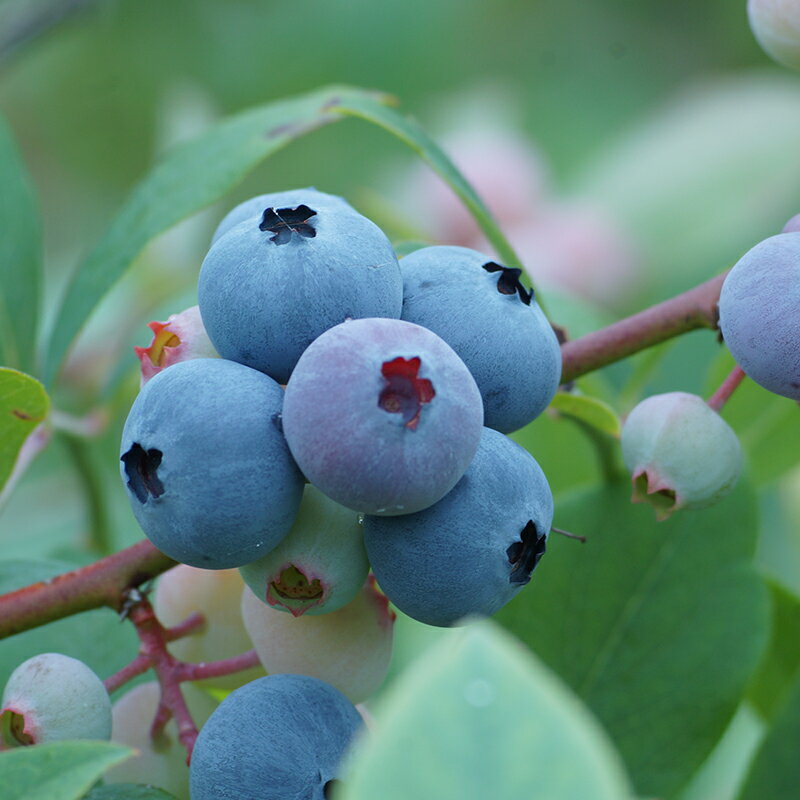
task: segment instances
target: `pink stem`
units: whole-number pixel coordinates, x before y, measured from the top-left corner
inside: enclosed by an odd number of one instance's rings
[[[230,674],[261,665],[256,650],[251,650],[237,656],[217,661],[198,664],[181,663],[179,671],[180,681],[195,681]]]
[[[109,695],[134,678],[148,670],[151,665],[148,655],[140,654],[129,664],[108,678],[104,680],[104,685]]]
[[[194,612],[182,622],[175,626],[164,630],[165,640],[171,642],[196,632],[204,628],[206,621],[205,617],[202,613]]]
[[[741,383],[746,376],[743,370],[737,365],[726,378],[709,400],[707,404],[715,411],[719,413],[726,402]]]

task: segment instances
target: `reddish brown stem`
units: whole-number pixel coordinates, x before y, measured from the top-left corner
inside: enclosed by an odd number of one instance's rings
[[[716,329],[718,318],[717,305],[722,284],[727,273],[723,273],[700,285],[677,296],[580,338],[562,345],[562,371],[561,382],[566,383],[576,378],[676,336],[700,328]]]
[[[719,413],[724,405],[746,376],[743,370],[737,365],[730,373],[716,391],[707,402],[710,408]]]
[[[58,576],[48,581],[33,584],[0,597],[0,639],[84,611],[105,606],[121,612],[125,591],[141,584],[176,565],[176,562],[155,548],[147,539],[126,549],[84,567]]]
[[[260,662],[256,650],[250,650],[240,655],[226,659],[198,664],[181,663],[179,671],[180,681],[195,681],[229,674],[259,666]]]
[[[196,612],[190,615],[184,621],[173,627],[164,630],[165,640],[169,642],[173,641],[199,631],[203,629],[206,623],[206,619],[202,613]]]
[[[103,681],[104,685],[109,695],[134,678],[148,670],[152,664],[147,656],[140,654],[129,664],[108,678]]]

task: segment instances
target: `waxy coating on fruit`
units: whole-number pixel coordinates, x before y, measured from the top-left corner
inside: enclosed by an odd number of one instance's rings
[[[800,5],[794,0],[748,0],[747,9],[750,26],[755,37],[763,49],[774,59],[789,68],[800,70]]]
[[[151,321],[148,325],[154,335],[149,347],[134,347],[134,351],[141,364],[141,386],[145,385],[155,374],[176,363],[195,358],[213,358],[218,356],[204,328],[198,306],[193,306],[179,313],[171,315],[166,322]]]
[[[561,373],[561,352],[555,333],[530,292],[520,281],[521,270],[502,266],[479,252],[461,247],[438,246],[422,248],[400,260],[404,283],[402,319],[427,327],[446,341],[462,359],[475,379],[483,400],[485,425],[507,433],[527,425],[546,408],[557,390]]]
[[[111,733],[111,701],[101,679],[83,661],[57,653],[45,653],[30,658],[15,669],[10,676],[3,693],[0,709],[0,748],[40,744],[46,742],[75,739],[109,740]]]
[[[788,232],[767,238],[748,251],[729,272],[724,281],[719,300],[719,326],[726,344],[737,363],[749,377],[771,392],[800,401],[800,232]]]
[[[304,205],[315,208],[329,207],[346,210],[355,211],[344,198],[323,192],[311,187],[264,194],[253,197],[241,203],[228,212],[219,224],[212,237],[212,245],[222,236],[242,222],[255,218],[261,220],[267,208],[276,208],[295,207]]]
[[[483,409],[479,391],[465,364],[445,342],[429,330],[402,320],[382,319],[350,320],[324,333],[303,354],[286,388],[282,420],[284,433],[294,457],[307,479],[332,499],[352,509],[372,514],[407,514],[426,508],[444,496],[462,476],[476,451],[482,430]]]
[[[650,503],[660,521],[680,508],[697,509],[712,505],[729,493],[737,482],[742,466],[741,447],[735,433],[725,421],[698,396],[682,392],[671,392],[646,398],[631,411],[624,423],[621,436],[622,454],[626,467],[632,476],[633,489],[632,502]]]
[[[200,569],[182,564],[165,572],[158,580],[152,602],[157,618],[166,628],[176,626],[193,614],[202,614],[205,622],[201,628],[170,643],[170,652],[175,658],[188,663],[201,663],[235,657],[251,649],[252,645],[241,617],[241,596],[244,585],[237,569],[212,570]],[[262,669],[255,667],[229,674],[204,679],[195,683],[203,687],[232,690],[264,674]]]
[[[480,445],[471,464],[455,488],[436,504],[418,513],[399,517],[365,517],[365,544],[377,582],[393,604],[410,617],[430,625],[449,626],[470,615],[492,615],[508,602],[531,579],[531,574],[544,553],[553,518],[553,500],[549,485],[538,463],[525,449],[495,430],[484,427]]]
[[[289,533],[276,548],[262,558],[240,568],[241,576],[262,603],[289,612],[296,617],[306,614],[326,614],[341,608],[355,597],[367,577],[369,567],[363,541],[363,528],[359,521],[358,513],[333,501],[312,485],[307,485],[294,523]]]
[[[224,359],[197,359],[179,363],[156,375],[143,388],[132,406],[123,432],[120,452],[121,474],[136,519],[156,547],[178,561],[206,569],[225,569],[254,561],[277,545],[290,529],[302,499],[303,479],[289,452],[279,425],[283,391],[270,377],[244,366]]]
[[[379,317],[399,318],[402,305],[402,280],[397,260],[388,238],[374,223],[345,205],[303,203],[296,205],[266,207],[259,216],[241,222],[214,243],[203,262],[198,285],[199,307],[209,336],[222,356],[265,372],[281,383],[285,383],[303,351],[324,331],[350,318]]]
[[[363,725],[360,715],[351,702],[334,687],[309,676],[281,674],[258,679],[236,690],[225,698],[200,731],[193,753],[190,768],[191,800],[218,800],[229,797],[239,800],[284,800],[301,797],[310,800],[327,800],[333,782],[340,777],[341,761],[351,741]]]
[[[294,673],[313,676],[330,684],[341,691],[355,704],[366,700],[379,688],[388,670],[391,658],[395,614],[389,607],[387,598],[376,589],[374,578],[369,579],[350,603],[336,611],[322,615],[295,618],[267,607],[247,588],[242,594],[242,614],[245,625],[261,662],[269,674]]]
[[[151,735],[151,728],[157,712],[161,695],[161,689],[157,681],[148,681],[126,691],[114,703],[112,710],[112,727],[111,740],[116,743],[133,747],[137,752],[126,760],[106,771],[104,778],[105,783],[139,783],[143,780],[173,795],[179,800],[190,800],[189,789],[189,773],[186,750],[179,739],[177,727],[174,718],[169,720],[162,731],[154,739]],[[198,727],[202,726],[219,703],[208,694],[191,683],[181,683],[181,691],[193,720]]]

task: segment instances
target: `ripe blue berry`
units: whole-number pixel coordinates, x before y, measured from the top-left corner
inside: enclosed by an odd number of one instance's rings
[[[132,407],[123,431],[121,447],[121,472],[135,516],[151,541],[167,555],[195,567],[222,569],[249,563],[276,546],[291,528],[302,496],[303,479],[292,459],[278,423],[284,392],[269,376],[230,361],[219,359],[197,359],[176,364],[153,377],[142,389]]]
[[[312,485],[307,485],[292,529],[277,547],[263,557],[240,568],[241,576],[262,603],[290,612],[295,618],[305,614],[325,614],[343,607],[355,597],[367,577],[369,567],[363,541],[363,531],[356,512],[334,502]]]
[[[295,207],[305,205],[313,208],[330,206],[341,209],[354,210],[343,198],[319,191],[311,187],[307,188],[262,194],[240,203],[225,216],[219,224],[212,237],[212,245],[222,236],[242,222],[256,217],[260,219],[267,208]]]
[[[468,469],[452,491],[429,509],[401,517],[365,517],[365,544],[376,579],[392,603],[409,616],[430,625],[448,626],[469,615],[491,615],[508,602],[530,579],[531,574],[544,552],[553,517],[553,499],[546,479],[537,462],[528,452],[499,432],[484,427],[479,447]]]
[[[402,277],[390,242],[374,223],[346,206],[301,204],[266,208],[261,215],[242,222],[222,236],[211,248],[203,263],[198,284],[199,303],[203,321],[213,344],[223,357],[264,371],[280,383],[285,383],[301,354],[319,334],[349,318],[378,317],[399,317],[402,305]]]
[[[3,693],[0,711],[0,747],[38,744],[52,741],[72,739],[94,739],[109,740],[111,733],[111,702],[101,679],[82,661],[57,653],[45,653],[29,659],[15,669],[9,678]]]
[[[554,332],[532,295],[519,281],[521,270],[504,267],[478,252],[464,247],[436,246],[419,249],[399,261],[405,288],[401,318],[432,330],[451,346],[466,364],[476,381],[483,401],[486,426],[508,433],[529,423],[547,407],[557,389],[561,373],[561,351]]]
[[[634,408],[625,421],[621,436],[622,452],[626,467],[632,475],[633,489],[632,501],[648,503],[654,507],[658,519],[665,519],[678,508],[704,508],[715,503],[731,491],[739,476],[742,462],[741,448],[737,436],[726,422],[698,396],[681,392],[673,392],[648,397]]]
[[[741,258],[726,277],[719,300],[719,325],[726,344],[737,363],[749,377],[771,392],[800,401],[800,232],[789,232],[770,237],[756,245]]]
[[[428,329],[401,320],[363,319],[344,322],[320,336],[303,354],[287,386],[284,403],[283,428],[291,451],[308,480],[337,502],[352,509],[373,514],[406,514],[423,509],[440,499],[455,485],[469,464],[480,440],[483,413],[479,390],[465,365],[450,347]]]
[[[284,674],[268,676],[249,683],[227,696],[201,729],[193,753],[190,768],[191,800],[219,800],[224,797],[239,800],[286,800],[293,798],[324,800],[327,794],[326,786],[339,777],[341,760],[350,742],[362,725],[361,717],[351,702],[333,687],[312,677]]]

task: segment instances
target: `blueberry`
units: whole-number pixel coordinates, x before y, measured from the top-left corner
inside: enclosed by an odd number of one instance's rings
[[[447,342],[463,360],[476,380],[484,405],[485,425],[507,433],[522,427],[530,422],[547,407],[557,389],[561,373],[561,352],[554,332],[532,295],[520,281],[520,270],[504,267],[479,252],[462,247],[436,246],[418,250],[399,261],[404,283],[403,308],[401,318],[429,328]]]
[[[770,237],[756,245],[741,258],[726,277],[719,301],[719,325],[726,344],[737,363],[749,377],[771,392],[800,401],[800,232],[789,232]]]
[[[400,517],[365,517],[365,544],[376,579],[392,603],[409,616],[430,625],[448,626],[469,615],[491,615],[500,609],[526,584],[544,552],[552,521],[553,501],[548,483],[539,465],[528,452],[499,432],[484,427],[479,447],[471,464],[455,488],[436,504],[420,512]]]
[[[170,557],[196,567],[221,569],[249,563],[274,548],[289,531],[298,510],[304,481],[292,458],[278,424],[284,392],[269,376],[223,359],[197,359],[178,363],[154,376],[143,388],[132,406],[123,432],[121,447],[121,472],[135,516],[151,541]]]
[[[304,205],[319,208],[324,206],[352,210],[351,206],[341,197],[319,191],[312,187],[264,194],[251,198],[239,204],[226,215],[219,224],[212,237],[212,245],[222,236],[242,222],[256,217],[260,219],[267,208],[294,207]]]
[[[333,685],[355,703],[365,700],[377,690],[386,675],[391,658],[395,613],[389,609],[387,598],[376,590],[373,579],[366,582],[350,603],[332,613],[296,618],[268,607],[247,589],[243,594],[241,606],[244,623],[261,662],[269,674],[296,673],[313,676]]]
[[[324,800],[329,793],[325,787],[339,777],[342,758],[353,737],[362,726],[361,717],[351,702],[335,688],[315,678],[289,674],[267,676],[245,685],[227,696],[201,729],[193,753],[190,768],[191,800],[219,800],[224,797],[239,800],[287,800],[292,797],[307,800]]]
[[[774,59],[785,66],[800,70],[800,7],[790,0],[748,0],[747,8],[750,25],[755,37],[764,50]]]
[[[45,653],[30,658],[12,672],[4,689],[0,711],[0,748],[71,739],[93,739],[108,740],[111,735],[112,716],[109,696],[100,678],[82,661],[57,653]]]
[[[373,514],[406,514],[426,508],[444,496],[464,473],[478,445],[482,427],[482,404],[476,384],[463,362],[445,342],[425,328],[401,320],[363,319],[346,322],[325,332],[303,354],[286,388],[283,416],[284,435],[298,464],[310,482],[338,503],[352,509]]]
[[[240,568],[241,575],[261,602],[289,612],[296,617],[306,614],[326,614],[347,604],[355,597],[367,576],[369,567],[363,541],[363,531],[356,512],[334,502],[312,485],[307,485],[292,529],[277,547],[263,557]]]
[[[261,215],[236,225],[212,246],[202,265],[198,287],[199,303],[203,321],[213,344],[224,358],[232,359],[265,372],[281,383],[285,383],[302,352],[319,334],[349,318],[378,317],[399,318],[402,305],[402,277],[390,242],[374,223],[346,206],[292,204],[266,208]]]
[[[633,487],[632,501],[647,503],[654,507],[658,519],[664,519],[679,508],[704,508],[715,503],[731,491],[741,471],[742,457],[738,438],[728,424],[698,396],[682,392],[671,392],[646,398],[633,409],[626,419],[621,434],[622,453],[627,469],[631,472]]]

